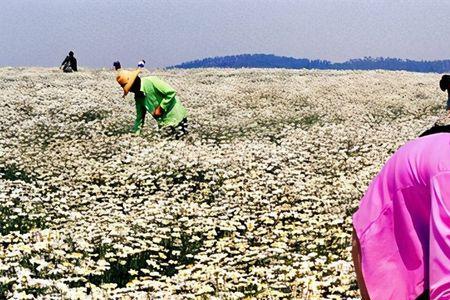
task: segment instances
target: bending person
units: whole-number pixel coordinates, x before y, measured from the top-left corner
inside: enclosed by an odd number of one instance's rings
[[[157,122],[159,127],[168,135],[173,136],[178,139],[187,133],[187,111],[181,103],[176,97],[176,91],[161,79],[155,76],[151,76],[140,78],[138,75],[141,70],[128,71],[119,69],[116,79],[123,89],[124,93],[123,98],[130,92],[135,93],[136,113],[136,118],[133,129],[134,133],[139,134],[144,123],[147,112],[151,113]]]
[[[379,300],[416,299],[450,299],[450,133],[435,133],[416,139],[405,144],[390,158],[370,185],[361,201],[359,209],[353,216],[354,235],[353,240],[353,257],[358,283],[363,299]]]

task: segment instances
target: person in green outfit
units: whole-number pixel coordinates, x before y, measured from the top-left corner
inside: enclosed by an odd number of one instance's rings
[[[166,135],[175,137],[177,140],[187,133],[188,128],[187,117],[187,110],[176,97],[176,91],[165,82],[156,76],[139,77],[140,69],[130,71],[119,69],[116,78],[117,81],[124,90],[123,98],[130,92],[134,93],[135,97],[136,111],[136,117],[133,129],[134,134],[140,134],[145,118],[147,112],[151,113],[157,122],[159,127],[163,130]]]

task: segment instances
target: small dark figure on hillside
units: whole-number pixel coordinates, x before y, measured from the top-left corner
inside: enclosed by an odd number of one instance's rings
[[[116,71],[120,69],[121,69],[121,63],[119,61],[115,61],[113,64],[114,67]]]
[[[446,108],[448,112],[450,109],[450,75],[443,75],[439,83],[440,88],[442,91],[446,91],[447,89],[448,95],[447,105]]]
[[[71,50],[62,63],[60,68],[65,72],[67,73],[70,72],[78,71],[77,68],[77,61],[72,50]]]
[[[138,68],[144,68],[145,66],[145,62],[146,64],[145,60],[142,60],[138,62]]]

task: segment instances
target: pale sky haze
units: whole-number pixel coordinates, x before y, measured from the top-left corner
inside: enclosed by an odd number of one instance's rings
[[[136,0],[18,0],[12,1],[0,0],[0,66],[58,66],[69,50],[73,50],[81,67],[111,67],[114,60],[120,60],[124,66],[135,66],[140,59],[145,59],[150,67],[162,67],[204,57],[252,53],[263,53],[304,58],[338,61],[367,56],[379,56],[430,60],[450,58],[448,14],[450,10],[450,1],[395,1],[295,0],[156,0],[152,1]]]

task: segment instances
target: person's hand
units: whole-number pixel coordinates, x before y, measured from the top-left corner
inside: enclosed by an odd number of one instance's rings
[[[161,117],[164,111],[161,107],[162,106],[157,106],[153,113],[153,116],[156,118]]]

